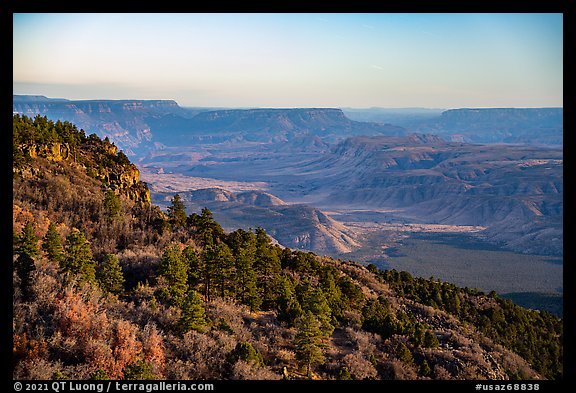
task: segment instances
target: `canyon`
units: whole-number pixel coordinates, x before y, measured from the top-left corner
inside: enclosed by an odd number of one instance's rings
[[[385,267],[404,267],[427,274],[435,268],[420,269],[403,257],[402,249],[428,244],[417,237],[422,233],[435,234],[440,239],[457,234],[485,245],[486,256],[495,247],[506,254],[493,254],[493,258],[524,256],[533,275],[525,280],[525,288],[502,289],[513,282],[518,266],[513,263],[497,265],[492,258],[483,269],[500,269],[500,275],[473,284],[484,290],[498,288],[499,292],[532,292],[562,294],[563,224],[562,108],[500,109],[406,110],[382,117],[386,111],[365,112],[334,108],[251,108],[245,109],[185,108],[170,100],[104,100],[76,101],[14,95],[13,112],[31,116],[39,113],[49,118],[73,121],[88,132],[108,138],[130,156],[150,188],[152,202],[165,208],[176,193],[181,194],[190,214],[208,206],[226,230],[262,226],[280,245],[344,259],[352,259]],[[454,272],[466,265],[455,263],[438,269],[433,276],[453,279],[466,286],[469,282],[464,271],[460,280]],[[537,282],[543,271],[547,281],[544,287]],[[467,250],[460,248],[460,256],[466,257]]]

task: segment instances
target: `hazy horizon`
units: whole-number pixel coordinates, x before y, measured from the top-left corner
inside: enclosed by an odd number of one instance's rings
[[[185,107],[258,108],[332,107],[357,109],[380,108],[526,108],[563,107],[563,14],[469,14],[13,14],[13,93],[71,99],[171,99]]]
[[[432,111],[456,109],[550,109],[559,108],[563,109],[563,106],[529,107],[503,107],[499,106],[469,107],[453,107],[449,108],[408,106],[402,107],[381,107],[373,106],[369,107],[329,106],[316,106],[312,107],[292,106],[275,107],[269,106],[217,106],[195,105],[183,105],[173,98],[139,98],[135,97],[127,98],[114,98],[110,99],[105,97],[85,99],[71,99],[67,97],[51,97],[41,93],[32,93],[28,94],[13,94],[19,96],[40,96],[48,99],[76,101],[135,101],[158,100],[175,101],[180,107],[187,108],[232,109],[292,109],[305,108],[328,109],[334,108],[338,109],[349,110],[400,110],[404,111],[409,110],[417,110]]]

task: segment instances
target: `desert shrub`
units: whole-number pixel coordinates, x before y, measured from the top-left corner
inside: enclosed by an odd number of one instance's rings
[[[248,362],[243,360],[238,360],[233,366],[231,372],[230,378],[234,380],[277,380],[282,377],[265,367],[259,367],[255,366],[252,362]]]
[[[453,379],[452,375],[442,366],[438,364],[435,364],[433,368],[433,373],[434,379],[441,380],[449,380]]]
[[[151,370],[154,375],[161,377],[165,366],[166,360],[163,335],[156,327],[153,323],[149,323],[144,326],[141,335],[141,339],[143,346],[143,350],[144,360],[151,366]]]
[[[377,371],[374,367],[372,363],[368,360],[360,353],[356,352],[349,354],[345,355],[342,361],[342,367],[346,369],[352,377],[354,379],[362,380],[365,379],[373,379],[377,377]]]
[[[389,367],[392,373],[393,379],[402,380],[413,380],[418,378],[417,373],[413,366],[409,365],[404,362],[396,360],[391,360],[389,363]]]

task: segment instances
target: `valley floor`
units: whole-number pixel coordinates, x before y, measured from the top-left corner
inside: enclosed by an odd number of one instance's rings
[[[494,291],[505,296],[509,293],[519,304],[560,314],[561,310],[563,286],[563,257],[556,257],[524,254],[504,249],[482,240],[482,231],[487,228],[481,226],[449,225],[425,222],[420,218],[412,217],[397,209],[361,209],[325,206],[321,208],[324,213],[344,228],[344,233],[358,243],[359,247],[345,253],[328,252],[312,248],[308,250],[320,254],[325,254],[345,260],[352,260],[365,264],[372,263],[381,268],[409,272],[415,276],[425,278],[434,277],[460,286],[474,288],[487,292]],[[149,185],[153,195],[159,193],[175,193],[215,187],[234,192],[253,191],[270,192],[270,185],[265,182],[246,182],[187,176],[176,173],[155,173],[143,167],[142,177]],[[224,223],[230,222],[228,230],[236,230],[235,221],[226,218],[227,211],[214,211],[215,216]],[[288,204],[307,202],[292,200]]]

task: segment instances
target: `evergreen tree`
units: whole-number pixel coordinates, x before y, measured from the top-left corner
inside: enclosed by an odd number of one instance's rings
[[[119,196],[112,190],[107,190],[105,194],[103,203],[104,207],[104,214],[105,218],[109,221],[113,221],[120,218],[122,213],[122,205]]]
[[[310,274],[318,268],[318,264],[313,254],[311,253],[297,252],[294,262],[294,269],[298,272],[305,274]]]
[[[264,366],[263,356],[248,342],[238,342],[235,347],[228,356],[228,363],[235,364],[238,360],[242,360],[249,363],[253,363],[255,365],[260,367]]]
[[[251,232],[246,231],[240,228],[230,233],[227,237],[226,241],[235,256],[239,253],[237,252],[246,245],[251,237],[255,235]]]
[[[280,260],[275,250],[270,245],[268,236],[262,228],[258,228],[256,231],[256,256],[254,266],[258,274],[258,278],[257,282],[260,290],[264,309],[270,309],[274,308],[276,300],[276,286],[277,280],[281,271],[281,267]]]
[[[366,301],[366,304],[362,310],[363,320],[363,329],[372,332],[380,334],[385,339],[390,337],[394,334],[401,332],[398,320],[389,311],[389,305],[386,299],[380,296],[378,299]]]
[[[173,228],[178,228],[185,227],[187,221],[187,217],[186,208],[179,194],[176,194],[171,201],[171,205],[167,207],[168,213],[169,221]]]
[[[234,258],[230,249],[225,243],[220,243],[216,246],[215,255],[215,271],[214,278],[216,282],[220,296],[225,299],[227,287],[229,292],[233,292],[231,286],[233,276]]]
[[[426,328],[424,324],[420,322],[417,322],[414,327],[412,334],[408,333],[404,333],[412,336],[411,340],[415,346],[421,346],[425,344],[425,338]]]
[[[297,299],[295,292],[294,285],[288,276],[282,276],[280,278],[278,285],[279,290],[277,302],[278,319],[292,324],[302,313],[302,309]]]
[[[63,250],[61,238],[55,224],[52,221],[49,225],[48,230],[46,234],[43,239],[42,247],[46,253],[47,256],[50,261],[56,263],[60,263],[64,255]]]
[[[216,244],[220,240],[224,240],[225,236],[224,231],[220,225],[214,220],[212,212],[207,208],[203,208],[200,215],[193,213],[188,220],[196,229],[198,236],[204,245],[211,245]]]
[[[146,361],[142,359],[136,361],[125,366],[123,373],[123,380],[135,380],[139,381],[144,380],[155,380],[156,376],[154,375],[153,370],[151,364]]]
[[[67,274],[78,275],[82,281],[95,282],[95,267],[96,263],[94,260],[91,249],[90,244],[86,239],[84,234],[78,230],[74,230],[66,239],[65,251],[65,255],[60,264],[63,273]]]
[[[28,221],[23,228],[22,231],[17,240],[17,244],[16,253],[18,256],[15,262],[14,267],[19,278],[23,294],[27,299],[31,294],[31,273],[36,269],[35,264],[35,259],[39,256],[38,241],[32,222]]]
[[[426,330],[425,334],[424,335],[423,345],[426,347],[431,348],[436,348],[439,346],[439,342],[435,334],[430,331],[431,330]]]
[[[322,291],[326,299],[332,315],[334,318],[338,318],[342,317],[345,306],[343,300],[343,296],[339,286],[337,285],[334,272],[331,271],[331,268],[323,271],[321,279],[319,284]]]
[[[190,289],[197,288],[201,282],[204,269],[202,257],[201,259],[195,249],[191,246],[187,246],[182,252],[182,257],[183,261],[188,268],[188,285]]]
[[[366,299],[364,294],[360,286],[354,283],[351,278],[345,275],[343,275],[337,278],[336,282],[341,293],[342,303],[343,301],[342,307],[353,309],[360,309],[364,304]]]
[[[180,330],[185,333],[191,330],[202,331],[207,324],[207,320],[201,297],[195,290],[191,290],[188,294],[181,307],[182,315],[179,322]]]
[[[395,350],[395,355],[403,362],[410,365],[414,362],[413,356],[411,352],[408,348],[403,342],[399,342],[396,347]]]
[[[306,368],[306,373],[309,378],[311,376],[312,367],[317,364],[322,364],[324,361],[324,356],[322,350],[325,346],[325,337],[322,331],[320,321],[316,318],[312,312],[308,310],[303,316],[298,319],[297,324],[297,333],[295,337],[295,345],[296,359],[300,366]]]
[[[107,254],[102,265],[100,270],[98,271],[97,278],[101,289],[107,292],[118,294],[122,292],[124,288],[124,281],[125,281],[122,270],[117,257],[113,254]]]
[[[253,267],[256,250],[255,234],[250,233],[251,236],[247,236],[246,240],[243,245],[238,248],[235,260],[234,283],[237,298],[240,302],[249,306],[252,311],[260,310],[261,300],[258,295],[257,286],[257,277],[255,269]]]
[[[426,359],[424,359],[421,364],[420,367],[420,374],[424,376],[429,377],[430,376],[432,371]]]
[[[174,246],[175,247],[168,247],[165,251],[160,262],[159,271],[159,275],[165,278],[168,286],[167,288],[167,292],[160,297],[166,297],[168,301],[175,305],[180,305],[184,299],[188,290],[188,267],[184,261],[178,248]]]
[[[130,160],[122,150],[119,150],[115,158],[117,163],[120,165],[128,165],[130,164]]]
[[[201,281],[203,285],[204,296],[207,301],[211,301],[214,290],[217,265],[216,250],[214,244],[206,244],[202,253],[202,265],[204,268],[202,273],[202,277]]]
[[[318,319],[321,323],[322,330],[327,336],[331,335],[334,329],[332,314],[332,312],[329,306],[326,298],[320,286],[313,287],[308,279],[305,279],[300,282],[296,289],[297,298],[301,306],[303,311],[311,311]]]

